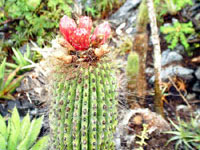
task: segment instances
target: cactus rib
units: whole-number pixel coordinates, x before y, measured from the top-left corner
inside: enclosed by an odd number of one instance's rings
[[[61,73],[55,77],[59,78],[54,85],[53,95],[55,98],[52,102],[52,110],[53,110],[50,114],[52,137],[51,139],[53,146],[49,149],[66,150],[99,150],[103,149],[108,150],[114,150],[115,148],[113,141],[113,131],[114,133],[117,121],[117,108],[116,110],[117,103],[115,99],[115,87],[114,80],[112,76],[110,76],[111,70],[109,64],[102,63],[97,65],[90,65],[86,67],[80,66],[80,68],[76,69],[76,74],[74,78],[70,78],[68,74]],[[65,79],[66,77],[66,81],[62,81]],[[73,64],[71,67],[74,68]]]

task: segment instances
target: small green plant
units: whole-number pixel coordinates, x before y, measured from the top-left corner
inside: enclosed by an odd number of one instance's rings
[[[98,17],[97,13],[98,14],[96,9],[93,7],[86,6],[85,10],[87,13],[88,14],[92,16],[93,17],[95,17],[97,15]]]
[[[38,0],[3,0],[0,4],[1,11],[0,18],[0,23],[4,24],[7,20],[10,25],[8,26],[13,29],[9,31],[11,35],[9,38],[13,42],[9,45],[16,47],[20,46],[25,42],[29,40],[29,39],[37,41],[37,42],[40,46],[46,43],[55,36],[55,32],[59,25],[56,23],[58,22],[60,17],[64,15],[64,14],[71,15],[71,9],[69,5],[72,4],[72,0],[44,0],[46,1]],[[55,31],[53,32],[48,32],[50,31]]]
[[[134,76],[138,74],[139,70],[139,55],[135,52],[131,52],[128,57],[127,65],[126,70],[128,76]]]
[[[177,150],[182,147],[185,150],[189,150],[200,149],[200,126],[199,122],[200,118],[200,115],[199,115],[194,118],[191,118],[190,122],[186,122],[182,120],[181,121],[179,117],[178,120],[178,125],[177,125],[172,121],[170,120],[171,123],[175,129],[174,131],[169,131],[165,132],[165,133],[173,135],[171,139],[167,142],[167,144],[174,141],[176,142],[175,147],[176,150]]]
[[[168,43],[170,44],[169,48],[172,49],[174,49],[177,45],[179,42],[179,40],[182,45],[183,45],[187,52],[189,52],[189,45],[187,41],[186,34],[192,34],[196,31],[193,28],[192,22],[185,23],[181,23],[177,21],[173,23],[173,26],[161,26],[160,29],[162,33],[167,34],[165,38],[167,42]]]
[[[2,62],[6,57],[7,55],[8,54],[0,49],[0,63],[2,63]]]
[[[169,8],[170,12],[175,12],[179,11],[187,5],[192,5],[193,4],[192,0],[165,0],[165,1],[168,5],[168,10]]]
[[[189,5],[193,5],[193,4],[192,0],[155,0],[154,2],[156,7],[159,9],[161,14],[163,15],[167,13],[168,12],[173,15],[175,14],[186,6]]]
[[[5,58],[0,66],[0,99],[13,99],[15,98],[11,95],[19,85],[21,80],[23,79],[23,76],[22,75],[17,77],[18,78],[15,78],[17,73],[19,70],[19,68],[16,68],[13,72],[9,74],[9,75],[5,80],[5,70],[6,60]]]
[[[120,38],[121,43],[119,43],[119,46],[118,44],[116,50],[115,48],[116,58],[119,54],[119,56],[123,56],[130,52],[131,51],[133,47],[133,43],[132,38],[126,36],[122,36],[124,37]]]
[[[186,6],[189,5],[193,5],[193,4],[192,0],[154,0],[155,8],[156,6],[157,16],[157,20],[162,23],[163,22],[163,18],[162,16],[168,13],[172,14],[170,15],[174,15],[176,14],[182,9]]]
[[[36,142],[37,139],[40,132],[41,126],[42,128],[42,123],[43,117],[38,118],[31,121],[30,120],[29,114],[26,115],[22,121],[20,121],[20,117],[16,108],[13,109],[12,115],[8,120],[8,124],[6,127],[6,122],[2,116],[0,114],[0,150],[46,150],[47,148],[48,137],[46,136],[42,137],[39,141]]]
[[[21,72],[25,71],[29,71],[31,69],[28,67],[31,63],[30,62],[32,59],[30,48],[28,45],[26,51],[24,54],[24,55],[21,53],[19,49],[15,49],[15,48],[12,49],[14,53],[14,56],[13,54],[12,58],[15,62],[15,64],[13,63],[8,63],[7,61],[6,66],[7,66],[13,69],[15,69],[19,67],[22,69],[20,70]],[[26,69],[23,68],[26,67]]]
[[[113,10],[111,9],[118,7],[116,6],[120,6],[120,4],[124,2],[124,0],[120,1],[116,0],[101,0],[91,1],[91,3],[90,4],[86,3],[88,1],[83,0],[82,1],[85,5],[85,11],[86,11],[88,15],[92,15],[94,17],[100,17],[105,15],[105,13],[109,13],[109,12]]]
[[[148,134],[148,125],[147,124],[143,124],[143,129],[141,135],[136,135],[136,137],[137,137],[141,140],[137,141],[136,140],[136,144],[140,145],[138,146],[140,147],[136,149],[139,150],[144,150],[144,146],[148,144],[144,141],[148,139],[149,139]]]

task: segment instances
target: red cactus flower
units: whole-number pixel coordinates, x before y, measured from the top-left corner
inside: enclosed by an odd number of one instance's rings
[[[108,22],[105,22],[99,25],[95,30],[91,38],[90,38],[92,26],[92,20],[89,18],[91,17],[83,16],[79,18],[79,23],[78,28],[74,20],[66,16],[64,16],[61,18],[60,25],[60,31],[68,43],[72,45],[76,50],[87,50],[90,46],[97,47],[105,43],[111,32],[111,30],[110,26]]]
[[[66,16],[64,16],[61,18],[59,26],[60,30],[60,31],[66,40],[70,43],[71,43],[70,39],[69,37],[73,34],[74,30],[78,27],[77,26],[74,20],[65,15]]]
[[[100,45],[104,44],[110,35],[111,34],[111,30],[110,26],[108,22],[105,22],[101,24],[96,27],[93,34],[91,38],[91,41],[94,42],[98,43]]]
[[[87,50],[89,48],[90,44],[90,32],[84,28],[78,28],[76,29],[75,29],[71,37],[70,38],[72,46],[77,50]]]
[[[79,26],[77,27],[81,28],[84,28],[90,32],[91,32],[92,26],[92,22],[91,18],[86,16],[83,16],[79,18]]]

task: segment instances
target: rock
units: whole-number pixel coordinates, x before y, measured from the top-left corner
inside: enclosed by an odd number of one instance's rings
[[[186,105],[178,105],[176,108],[176,112],[190,112],[190,110],[191,108]]]
[[[192,90],[195,92],[200,92],[200,81],[198,81],[193,85]]]
[[[197,116],[199,116],[200,114],[200,109],[198,109],[193,113]]]
[[[27,43],[25,44],[19,48],[19,51],[24,55],[25,52],[26,54],[27,50],[28,46],[31,50],[31,46],[32,47],[34,46],[30,43]]]
[[[162,147],[163,150],[163,144],[164,142],[166,143],[169,138],[168,139],[168,135],[161,134],[163,133],[163,132],[171,130],[169,123],[162,117],[159,115],[153,112],[148,109],[139,108],[137,109],[130,110],[124,114],[124,119],[119,123],[118,128],[119,126],[119,131],[121,135],[124,139],[120,142],[125,142],[124,145],[126,144],[126,150],[129,149],[133,149],[137,148],[135,147],[137,139],[136,140],[136,135],[141,135],[141,131],[143,130],[143,125],[146,124],[147,126],[147,130],[148,138],[146,141],[148,144],[153,142],[151,141],[154,139],[163,139],[164,141],[162,144],[159,144],[160,141],[157,141],[156,144],[154,142],[154,149],[159,149]],[[171,149],[166,147],[165,146],[165,150]]]
[[[26,93],[28,94],[32,102],[34,103],[34,101],[46,102],[48,98],[48,93],[45,84],[47,80],[44,75],[40,72],[39,68],[36,68],[32,71],[27,73],[21,82],[20,86],[15,90],[18,92],[28,91]]]
[[[173,62],[178,62],[183,60],[182,54],[181,56],[179,53],[178,53],[174,51],[172,51],[169,49],[168,49],[163,52],[162,53],[162,63],[161,61],[162,66],[164,66]]]
[[[163,26],[166,27],[173,25],[170,23],[164,23]]]
[[[183,45],[178,44],[174,49],[174,51],[175,51],[180,54],[185,54],[185,49]]]
[[[4,105],[0,104],[0,115],[4,117],[5,116],[6,116],[8,112],[4,107]]]
[[[172,18],[172,22],[174,23],[178,22],[178,19],[174,18]]]
[[[17,100],[11,100],[13,101],[8,101],[5,108],[9,111],[13,111],[12,110],[14,107],[19,108],[20,106],[20,102]]]
[[[17,108],[20,115],[20,116],[24,116],[26,115],[28,111],[35,109],[35,105],[31,103],[27,100],[20,101],[18,100],[14,100],[12,101],[8,101],[6,105],[5,104],[5,109],[6,111],[11,112],[15,106]]]
[[[38,109],[33,109],[35,110],[30,111],[30,115],[33,115],[34,116],[38,114]]]
[[[200,21],[200,13],[199,13],[193,18],[198,21],[199,19]]]
[[[120,19],[117,17],[123,17],[127,15],[127,13],[129,13],[138,6],[141,1],[142,0],[133,0],[135,1],[131,0],[127,0],[121,7],[121,8],[110,17],[110,19]]]
[[[198,80],[200,80],[200,67],[197,67],[199,68],[195,71],[195,75]]]
[[[128,34],[132,34],[137,31],[136,30],[136,29],[132,27],[129,28],[125,30],[127,31],[124,31]]]
[[[186,99],[189,100],[194,100],[196,98],[196,94],[194,93],[189,93],[188,95],[187,93]]]
[[[189,80],[193,78],[193,77],[192,73],[195,72],[191,69],[180,66],[176,65],[178,66],[171,66],[165,69],[163,73],[160,73],[163,75],[161,75],[163,78],[164,79],[168,78],[168,76],[166,75],[173,76],[175,75],[182,78],[186,80]]]
[[[190,9],[190,11],[195,11],[200,9],[200,3],[195,3],[195,5],[193,5]],[[196,12],[192,15],[196,15],[197,12]]]
[[[194,71],[195,70],[190,69],[177,65],[173,66],[171,66],[164,68],[161,72],[161,77],[162,81],[167,81],[169,76],[170,77],[176,76],[181,78],[185,80],[191,80],[193,77],[193,75],[192,75]],[[153,77],[155,76],[151,77],[149,82],[152,84],[154,83],[155,77]]]
[[[148,67],[147,69],[146,67],[145,73],[151,75],[155,74],[154,73],[154,68],[152,68]]]
[[[148,109],[138,108],[139,109],[130,110],[124,119],[123,124],[130,125],[130,123],[132,123],[136,125],[141,125],[141,127],[144,121],[147,125],[148,123],[149,133],[151,133],[157,130],[158,133],[162,133],[161,132],[170,130],[170,126],[168,122],[164,119],[163,118],[163,117],[158,114],[153,112]],[[138,123],[137,119],[135,119],[136,117],[139,118],[141,117],[142,118],[142,121],[138,121],[141,123]],[[140,117],[138,117],[139,115]]]
[[[125,31],[126,30],[129,28],[133,27],[133,23],[137,22],[136,21],[137,13],[137,8],[139,5],[141,1],[142,0],[127,0],[119,9],[119,10],[114,13],[114,14],[109,17],[109,20],[112,25],[113,23],[113,26],[117,28],[119,26],[123,23],[126,23]],[[134,31],[133,29],[132,31]]]
[[[93,1],[91,0],[84,0],[84,6],[83,4],[83,0],[75,0],[80,8],[84,8],[83,7],[86,9],[86,7],[92,7]],[[83,5],[83,6],[82,7],[82,5]]]
[[[116,128],[116,133],[114,135],[114,139],[115,145],[117,150],[120,150],[121,148],[121,141],[120,136],[119,132],[120,134],[119,128]]]
[[[191,16],[189,17],[195,20],[194,24],[198,30],[199,28],[200,30],[200,24],[199,26],[200,22],[200,3],[197,1],[195,1],[193,5],[190,9],[189,11],[191,12],[187,13],[188,14]]]
[[[122,23],[116,30],[116,32],[119,36],[120,35],[122,34],[122,30],[126,25],[126,23]]]
[[[0,42],[3,42],[3,40],[5,37],[5,36],[4,32],[0,32]]]

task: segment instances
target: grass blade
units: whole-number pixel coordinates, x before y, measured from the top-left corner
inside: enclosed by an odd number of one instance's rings
[[[11,73],[10,74],[7,79],[5,83],[4,88],[8,88],[7,87],[12,81],[16,75],[20,68],[19,67],[17,68]]]
[[[41,138],[30,150],[46,150],[47,149],[48,141],[48,136],[45,136]]]
[[[19,86],[21,81],[24,77],[24,75],[22,75],[18,77],[10,83],[6,89],[4,89],[4,93],[13,93],[18,86]]]
[[[3,88],[4,80],[5,70],[5,66],[6,60],[5,58],[0,66],[0,90],[4,89]]]

